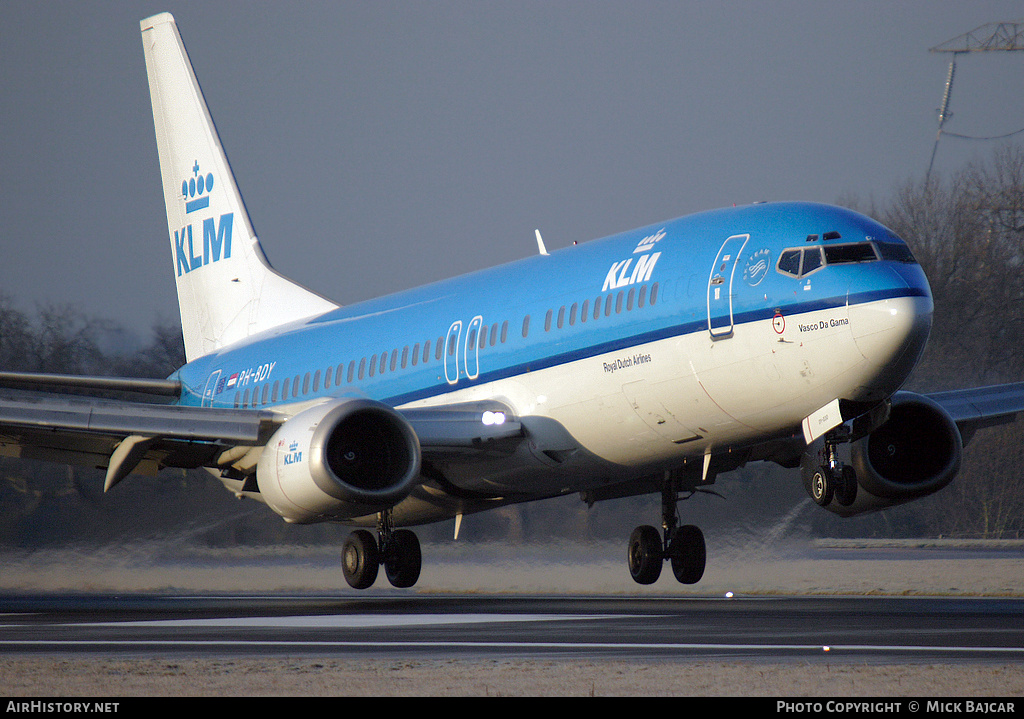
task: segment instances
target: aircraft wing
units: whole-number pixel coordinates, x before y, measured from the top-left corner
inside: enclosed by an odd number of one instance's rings
[[[977,429],[1015,421],[1017,414],[1024,412],[1024,382],[948,391],[926,395],[948,412],[959,428],[965,445]]]
[[[227,449],[242,446],[254,447],[264,444],[282,420],[268,411],[215,409],[58,395],[28,395],[0,399],[0,454],[10,456],[108,468],[105,490],[131,472],[153,473],[164,466],[190,468],[212,464]]]
[[[239,460],[247,451],[264,446],[288,416],[265,410],[198,407],[149,402],[108,399],[28,390],[0,398],[0,455],[106,468],[105,491],[132,472],[154,474],[163,467],[191,468],[225,466]],[[507,449],[524,435],[519,421],[505,405],[495,402],[476,402],[434,407],[410,408],[399,410],[417,434],[424,456],[455,458],[488,450]],[[0,373],[0,386],[40,389],[133,392],[169,396],[177,386],[175,381],[15,373]]]

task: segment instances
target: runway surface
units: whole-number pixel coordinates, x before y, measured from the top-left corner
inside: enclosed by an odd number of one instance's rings
[[[120,657],[319,656],[336,658],[487,659],[534,658],[611,659],[632,661],[729,659],[872,664],[903,662],[1019,662],[1024,656],[1024,598],[850,597],[696,597],[465,595],[370,594],[353,597],[263,595],[209,596],[157,594],[14,594],[0,595],[0,656],[55,655],[66,657],[116,656]]]

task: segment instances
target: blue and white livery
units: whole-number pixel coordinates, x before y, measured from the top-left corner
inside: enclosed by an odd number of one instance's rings
[[[926,397],[899,391],[924,350],[934,310],[927,279],[906,244],[878,222],[845,209],[809,203],[771,203],[709,211],[548,253],[538,233],[538,254],[506,265],[345,307],[285,279],[272,269],[260,247],[173,18],[163,13],[141,23],[167,215],[171,269],[177,288],[187,363],[165,381],[10,374],[0,376],[7,385],[115,389],[171,396],[171,403],[84,399],[39,392],[30,400],[0,400],[0,429],[7,454],[107,466],[107,490],[129,474],[171,467],[205,467],[235,494],[259,500],[288,522],[342,522],[356,527],[344,547],[343,570],[352,587],[372,586],[382,565],[394,586],[411,587],[419,576],[422,555],[411,527],[510,504],[576,493],[589,502],[650,492],[662,495],[661,527],[639,526],[629,540],[628,569],[639,584],[654,582],[667,561],[679,582],[694,583],[703,575],[707,550],[699,528],[677,524],[679,497],[710,487],[721,473],[764,459],[798,470],[816,503],[843,516],[884,508],[936,492],[958,471],[964,440],[978,427],[1011,418],[1024,408],[1024,390],[1016,384]]]

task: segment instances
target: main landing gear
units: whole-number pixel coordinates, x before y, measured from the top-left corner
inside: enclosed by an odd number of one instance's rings
[[[383,564],[388,581],[396,588],[408,588],[413,586],[419,578],[422,562],[420,544],[415,533],[407,529],[393,529],[390,510],[378,514],[378,530],[376,538],[368,529],[355,530],[347,537],[342,550],[343,574],[349,585],[356,589],[366,589],[374,584],[380,568]]]
[[[628,547],[627,558],[631,577],[639,584],[652,584],[659,579],[664,561],[669,561],[675,578],[682,584],[695,584],[702,578],[706,563],[706,546],[703,533],[698,527],[691,525],[677,526],[678,522],[676,507],[679,498],[672,481],[666,481],[662,491],[662,532],[649,525],[639,526],[632,533]]]

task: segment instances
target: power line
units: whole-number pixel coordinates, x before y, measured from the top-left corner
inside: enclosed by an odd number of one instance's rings
[[[1004,135],[987,137],[965,135],[945,132],[944,125],[951,115],[948,110],[956,67],[957,56],[961,54],[980,52],[1011,52],[1024,50],[1024,21],[989,23],[931,48],[930,52],[952,54],[938,119],[938,128],[925,182],[928,186],[938,148],[939,141],[944,134],[961,139],[978,140],[992,140],[1008,138],[1024,132],[1024,128]]]
[[[946,136],[961,139],[987,141],[1005,139],[1019,134],[1024,133],[1024,127],[1015,131],[1001,135],[995,136],[974,136],[948,132],[942,132]]]

